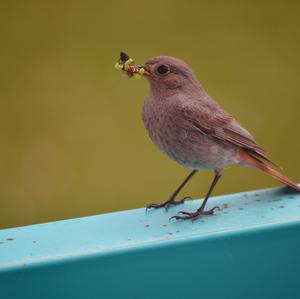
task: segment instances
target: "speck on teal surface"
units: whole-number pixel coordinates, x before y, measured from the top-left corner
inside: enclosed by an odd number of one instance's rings
[[[292,192],[285,188],[249,192],[215,197],[209,201],[210,207],[217,205],[221,208],[212,216],[207,216],[194,222],[188,221],[169,221],[170,217],[180,210],[194,211],[199,205],[199,200],[187,202],[183,205],[166,210],[158,210],[146,212],[144,208],[140,209],[29,226],[0,230],[0,291],[0,298],[102,298],[181,298],[203,294],[212,298],[296,298],[296,292],[300,293],[298,279],[300,272],[299,248],[300,244],[300,195]]]

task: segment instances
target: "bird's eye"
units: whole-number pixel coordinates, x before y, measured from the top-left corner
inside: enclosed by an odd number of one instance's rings
[[[169,67],[166,65],[163,64],[161,65],[157,68],[157,72],[162,75],[167,73],[168,71],[169,73]]]

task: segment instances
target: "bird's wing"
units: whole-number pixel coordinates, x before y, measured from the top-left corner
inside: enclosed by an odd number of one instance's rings
[[[204,105],[200,107],[198,102],[197,105],[188,105],[181,107],[181,112],[183,112],[183,116],[188,123],[189,127],[194,129],[212,138],[234,145],[251,154],[257,157],[267,161],[277,166],[268,156],[266,152],[258,145],[250,133],[245,129],[229,114],[217,105]]]

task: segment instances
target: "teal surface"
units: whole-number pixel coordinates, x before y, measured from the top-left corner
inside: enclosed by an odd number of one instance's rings
[[[292,193],[286,189],[271,189],[216,197],[210,201],[209,206],[219,205],[221,209],[213,216],[208,216],[195,222],[167,221],[178,210],[194,210],[199,204],[198,200],[187,202],[179,207],[171,208],[167,211],[159,210],[146,212],[141,209],[10,229],[0,230],[0,298],[46,298],[186,298],[298,298],[300,291],[299,277],[300,273],[300,195]]]

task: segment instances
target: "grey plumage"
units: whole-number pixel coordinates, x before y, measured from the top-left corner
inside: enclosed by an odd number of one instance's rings
[[[215,170],[215,177],[203,202],[199,209],[194,212],[180,212],[184,216],[175,216],[171,218],[180,219],[196,219],[203,215],[212,215],[217,206],[205,212],[204,208],[208,199],[220,177],[225,166],[235,164],[254,166],[264,171],[280,181],[300,192],[298,186],[278,171],[269,166],[264,162],[269,162],[276,165],[267,155],[265,151],[258,145],[252,135],[244,128],[238,122],[207,94],[187,64],[177,58],[165,56],[158,56],[147,61],[143,66],[145,70],[145,75],[148,79],[150,84],[150,91],[144,102],[143,111],[143,120],[150,137],[162,152],[166,153],[169,157],[182,165],[194,169],[191,173],[176,190],[167,201],[160,204],[150,204],[148,208],[167,207],[184,202],[175,200],[176,196],[198,169],[207,168]]]
[[[143,119],[146,127],[152,140],[159,148],[173,159],[183,165],[194,169],[222,167],[231,164],[237,164],[241,162],[238,152],[241,147],[246,148],[252,151],[266,155],[263,151],[257,144],[251,134],[245,129],[230,115],[226,112],[208,95],[200,84],[191,70],[185,63],[175,58],[171,57],[160,56],[149,60],[143,66],[152,74],[149,78],[150,84],[150,92],[145,100],[143,110]],[[170,68],[170,78],[165,81],[155,74],[155,68],[157,64],[167,64]]]

